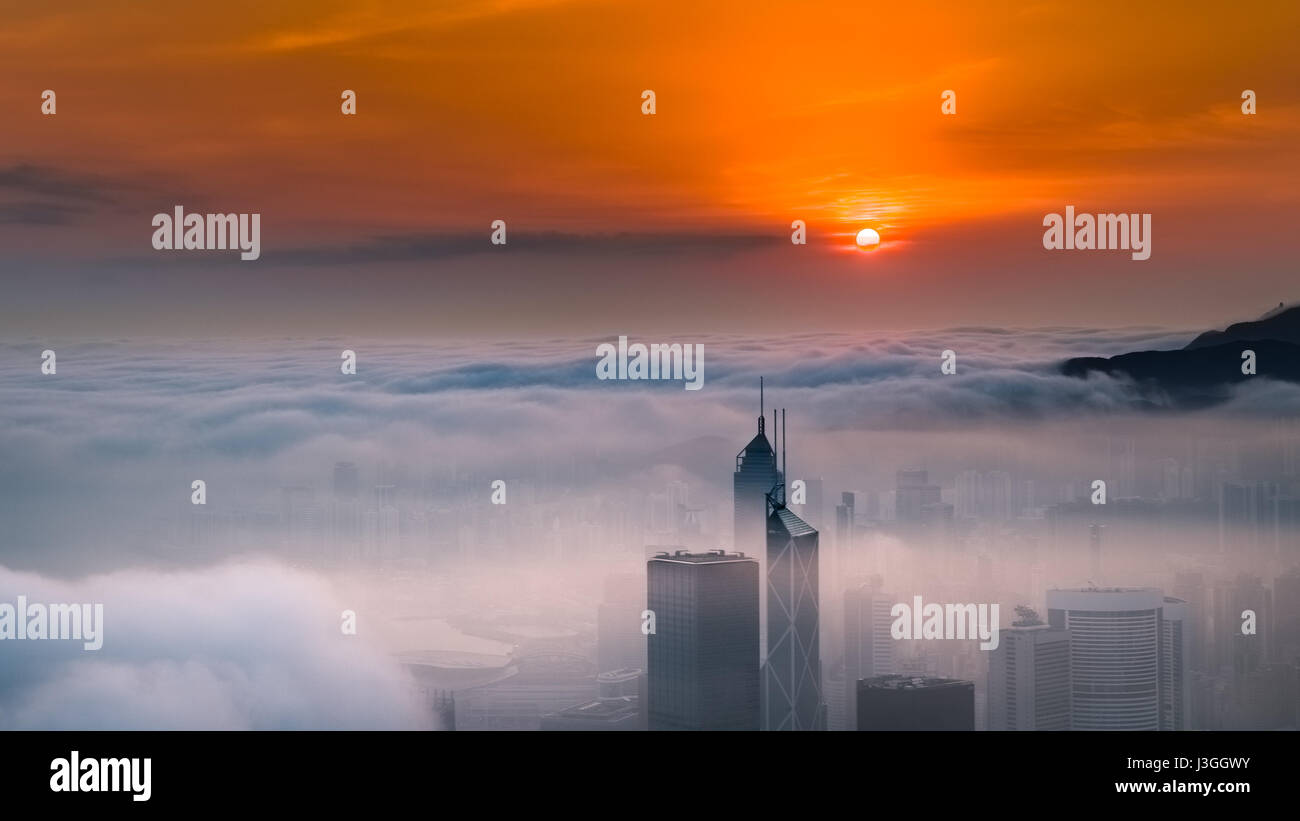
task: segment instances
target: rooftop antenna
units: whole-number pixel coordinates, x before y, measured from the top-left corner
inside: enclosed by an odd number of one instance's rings
[[[763,387],[763,377],[760,375],[760,416],[758,422],[758,431],[760,434],[764,433],[765,421],[765,411]]]
[[[787,440],[785,422],[785,409],[781,408],[781,433],[782,449],[781,453],[782,457],[782,474],[784,479],[788,466],[788,462],[786,456],[786,452]]]

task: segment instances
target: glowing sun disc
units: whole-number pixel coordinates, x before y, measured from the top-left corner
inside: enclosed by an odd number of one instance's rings
[[[864,228],[857,233],[856,238],[856,243],[858,246],[865,247],[878,245],[880,241],[880,237],[878,232],[871,228]]]

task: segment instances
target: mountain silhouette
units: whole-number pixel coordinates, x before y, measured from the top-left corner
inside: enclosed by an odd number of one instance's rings
[[[1226,400],[1231,394],[1232,386],[1249,379],[1264,378],[1300,383],[1300,306],[1287,307],[1281,303],[1277,308],[1254,321],[1232,324],[1224,331],[1205,331],[1181,349],[1132,352],[1111,357],[1082,357],[1069,359],[1061,365],[1061,372],[1068,376],[1084,378],[1093,373],[1128,376],[1136,383],[1145,401],[1153,406],[1206,407]],[[1255,351],[1256,375],[1242,373],[1243,354],[1247,350]]]
[[[1223,331],[1210,330],[1202,333],[1186,346],[1184,350],[1203,348],[1230,342],[1249,340],[1268,340],[1289,342],[1295,344],[1300,344],[1300,304],[1287,308],[1280,302],[1278,307],[1267,313],[1258,320],[1233,324]]]

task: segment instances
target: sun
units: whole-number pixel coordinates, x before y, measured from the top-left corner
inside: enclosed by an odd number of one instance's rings
[[[863,228],[856,235],[856,243],[859,247],[866,248],[877,246],[880,241],[880,235],[875,229],[869,228]]]

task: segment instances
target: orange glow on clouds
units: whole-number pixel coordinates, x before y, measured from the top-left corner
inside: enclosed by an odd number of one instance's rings
[[[1011,3],[997,16],[969,3],[874,8],[865,34],[861,3],[752,4],[739,14],[733,4],[689,2],[316,2],[177,6],[151,1],[58,12],[38,4],[14,11],[0,37],[1,106],[25,115],[9,118],[1,160],[114,173],[278,214],[281,236],[481,227],[497,217],[536,231],[773,231],[797,218],[807,221],[810,245],[869,224],[882,226],[881,250],[895,249],[918,228],[1050,210],[1067,201],[1133,202],[1294,202],[1298,174],[1288,152],[1300,133],[1300,90],[1288,60],[1300,13],[1295,4],[1275,4],[1244,15],[1189,14],[1185,4],[1102,3],[1086,16],[1066,2]],[[1235,112],[1240,88],[1259,86],[1261,113],[1254,121]],[[36,95],[47,86],[60,90],[59,117],[40,118]],[[339,116],[339,92],[358,91],[358,117]],[[640,92],[649,87],[659,95],[656,115],[640,114]],[[956,90],[957,114],[940,114],[941,92]]]

